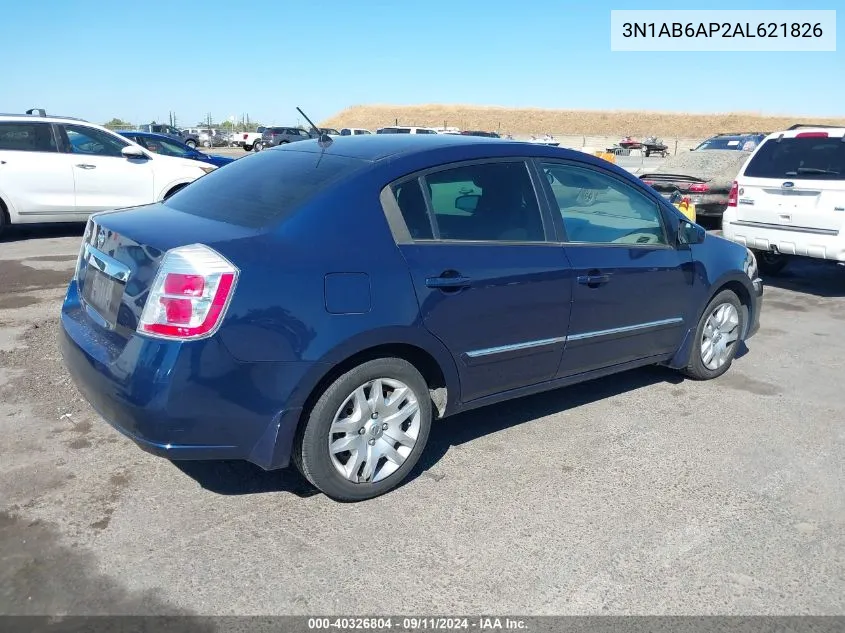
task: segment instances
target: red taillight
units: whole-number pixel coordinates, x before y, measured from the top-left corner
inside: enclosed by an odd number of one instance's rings
[[[802,132],[797,134],[796,134],[795,138],[828,138],[828,132]]]
[[[694,183],[689,186],[688,191],[692,193],[703,193],[709,191],[709,185],[705,183]]]
[[[180,273],[170,273],[165,277],[164,288],[164,293],[170,295],[199,296],[203,294],[205,283],[204,278],[200,275],[195,275]]]
[[[729,194],[728,203],[728,207],[737,207],[738,203],[738,182],[733,180]]]
[[[180,339],[195,339],[211,335],[219,327],[233,293],[239,272],[234,266],[209,247],[199,244],[175,248],[167,252],[151,288],[138,325],[138,332],[158,337]]]
[[[653,186],[655,183],[655,181],[647,180],[643,180],[642,182],[647,185],[649,186]]]
[[[248,134],[246,133],[243,134],[243,138],[245,141],[248,137]]]

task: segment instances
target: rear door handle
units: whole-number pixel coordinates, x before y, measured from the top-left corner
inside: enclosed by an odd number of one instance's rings
[[[97,168],[96,167],[96,165],[88,164],[77,164],[76,167],[88,170]]]
[[[463,288],[470,286],[470,279],[454,271],[446,271],[439,276],[427,278],[425,282],[427,287],[446,290]]]
[[[586,275],[578,276],[577,280],[579,284],[586,285],[593,288],[608,283],[610,280],[610,275],[601,273],[598,271],[591,271]]]

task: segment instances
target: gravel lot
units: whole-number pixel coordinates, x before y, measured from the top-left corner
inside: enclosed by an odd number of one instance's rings
[[[0,501],[0,613],[417,614],[432,613],[541,614],[845,614],[845,398],[840,384],[845,356],[845,269],[808,263],[766,290],[761,330],[727,376],[709,383],[693,383],[661,368],[641,370],[455,417],[436,425],[416,477],[392,493],[362,504],[338,504],[314,492],[293,470],[271,473],[240,463],[174,464],[143,452],[93,414],[66,377],[57,348],[57,317],[64,288],[73,268],[82,228],[16,230],[0,241]]]

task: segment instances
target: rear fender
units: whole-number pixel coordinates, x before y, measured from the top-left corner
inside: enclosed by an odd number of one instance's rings
[[[403,345],[415,347],[430,355],[438,365],[443,376],[448,394],[447,405],[443,415],[448,415],[454,411],[460,401],[460,381],[456,365],[452,356],[443,344],[420,325],[408,327],[400,326],[383,328],[362,333],[346,340],[323,355],[301,382],[296,394],[292,397],[291,406],[302,407],[322,380],[330,374],[335,367],[358,355],[378,347],[390,345]]]

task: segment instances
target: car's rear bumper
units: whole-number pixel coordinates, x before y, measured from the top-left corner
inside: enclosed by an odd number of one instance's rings
[[[105,420],[148,452],[174,460],[244,459],[269,470],[288,466],[295,431],[300,417],[303,378],[314,372],[314,363],[274,362],[243,363],[234,359],[222,343],[215,338],[187,343],[159,340],[133,335],[126,339],[97,328],[74,297],[75,291],[71,290],[62,310],[60,343],[65,365],[81,393]]]
[[[743,245],[752,250],[772,251],[787,255],[793,255],[838,261],[845,261],[845,235],[842,231],[814,229],[806,227],[797,227],[766,225],[759,223],[742,222],[735,219],[726,217],[722,225],[723,234],[725,238]]]

